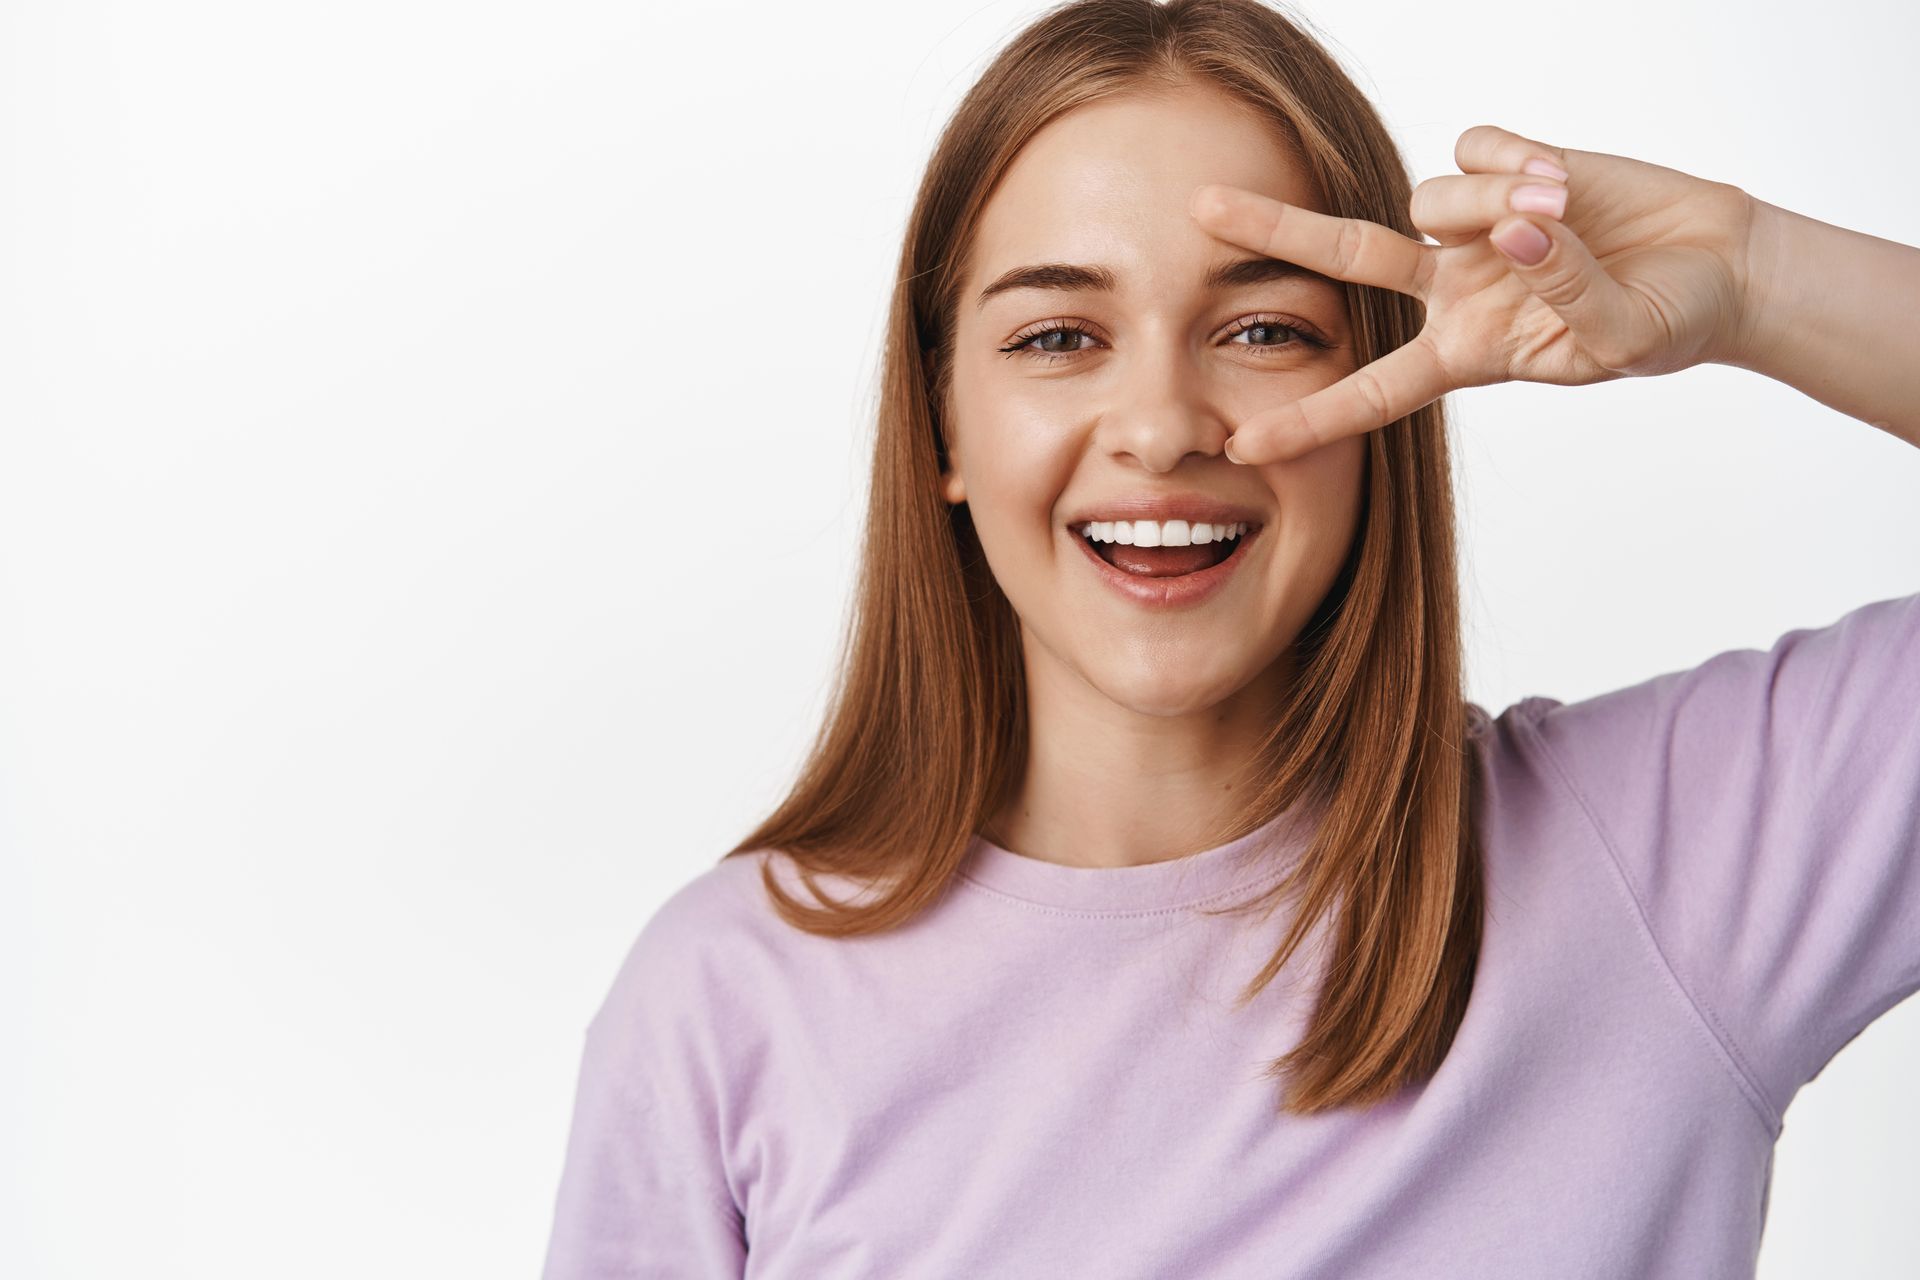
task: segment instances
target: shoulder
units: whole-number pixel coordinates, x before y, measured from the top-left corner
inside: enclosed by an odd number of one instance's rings
[[[756,851],[727,857],[683,883],[643,917],[593,1024],[602,1028],[647,1024],[674,1017],[676,1010],[704,1008],[727,995],[736,967],[730,963],[753,939],[769,937],[771,924],[779,924],[763,889],[761,868],[772,854]]]
[[[1467,702],[1467,735],[1469,747],[1479,757],[1484,781],[1488,784],[1514,780],[1517,775],[1537,773],[1539,769],[1535,743],[1540,717],[1563,704],[1551,697],[1532,695],[1510,704],[1495,716],[1476,702]]]
[[[1695,664],[1572,701],[1540,696],[1524,698],[1493,718],[1479,715],[1493,768],[1547,771],[1602,807],[1629,801],[1655,787],[1689,798],[1675,783],[1746,777],[1784,770],[1788,759],[1844,741],[1887,744],[1908,730],[1920,698],[1920,594],[1866,603],[1824,626],[1789,629],[1766,644],[1724,649]]]
[[[1535,728],[1540,716],[1562,704],[1554,698],[1538,695],[1530,695],[1511,703],[1497,714],[1491,713],[1482,705],[1470,700],[1466,702],[1466,732],[1469,745],[1484,756],[1511,749],[1516,740]]]
[[[754,851],[726,857],[697,874],[669,894],[644,922],[638,941],[658,947],[672,946],[677,949],[718,932],[747,926],[764,898],[761,869],[771,855],[765,851]]]

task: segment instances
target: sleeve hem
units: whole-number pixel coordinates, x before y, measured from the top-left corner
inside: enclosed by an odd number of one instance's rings
[[[682,1164],[682,1172],[690,1185],[697,1188],[700,1198],[731,1227],[745,1236],[745,1213],[735,1199],[724,1176],[718,1179],[704,1169],[679,1140],[667,1136],[664,1145],[672,1148]],[[649,1108],[640,1101],[632,1084],[624,1075],[616,1074],[611,1077],[611,1084],[630,1113],[636,1117],[645,1115]],[[597,1015],[586,1029],[585,1038],[590,1045],[596,1035],[600,1020]]]
[[[1721,1064],[1754,1111],[1770,1138],[1777,1141],[1782,1130],[1782,1115],[1767,1096],[1733,1036],[1691,990],[1661,944],[1644,905],[1615,848],[1612,839],[1550,745],[1526,714],[1513,717],[1584,817],[1608,859],[1613,872],[1632,903],[1641,934],[1672,987],[1680,995],[1712,1043]]]

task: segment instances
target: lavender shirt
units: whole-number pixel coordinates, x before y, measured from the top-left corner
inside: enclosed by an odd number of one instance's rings
[[[626,1277],[1018,1278],[1583,1277],[1696,1280],[1753,1276],[1784,1109],[1840,1048],[1920,985],[1920,594],[1863,605],[1834,622],[1573,704],[1530,696],[1491,720],[1476,703],[1473,744],[1486,761],[1487,920],[1473,998],[1450,1054],[1432,1078],[1369,1110],[1281,1118],[1261,1067],[1296,1042],[1323,952],[1324,928],[1248,1009],[1227,1004],[1278,940],[1278,916],[1259,927],[1189,913],[1272,881],[1300,849],[1304,817],[1290,813],[1239,841],[1184,858],[1128,868],[1067,868],[975,840],[963,878],[937,907],[898,932],[854,940],[817,939],[780,923],[759,886],[763,860],[805,901],[784,857],[764,852],[726,860],[682,887],[646,922],[589,1029],[545,1272],[547,1280]]]

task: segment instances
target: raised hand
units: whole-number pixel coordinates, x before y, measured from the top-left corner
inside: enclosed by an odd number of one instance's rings
[[[1425,325],[1416,337],[1330,386],[1242,422],[1229,442],[1230,458],[1248,465],[1289,460],[1326,444],[1394,422],[1452,390],[1512,380],[1574,385],[1668,372],[1737,356],[1751,327],[1748,251],[1756,204],[1742,189],[1622,156],[1549,146],[1486,124],[1461,133],[1454,154],[1462,173],[1426,179],[1412,191],[1411,222],[1439,244],[1413,240],[1372,221],[1326,215],[1228,185],[1197,187],[1189,211],[1208,233],[1254,252],[1307,266],[1330,277],[1409,293],[1426,303]],[[1527,204],[1521,188],[1543,189],[1547,200]],[[1553,193],[1563,196],[1563,213],[1553,213]]]

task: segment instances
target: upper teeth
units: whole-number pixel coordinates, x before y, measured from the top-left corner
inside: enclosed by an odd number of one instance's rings
[[[1180,546],[1230,540],[1246,534],[1248,527],[1247,521],[1217,525],[1206,523],[1190,523],[1184,520],[1155,521],[1151,520],[1129,521],[1092,521],[1081,527],[1081,535],[1097,541],[1143,546]]]

